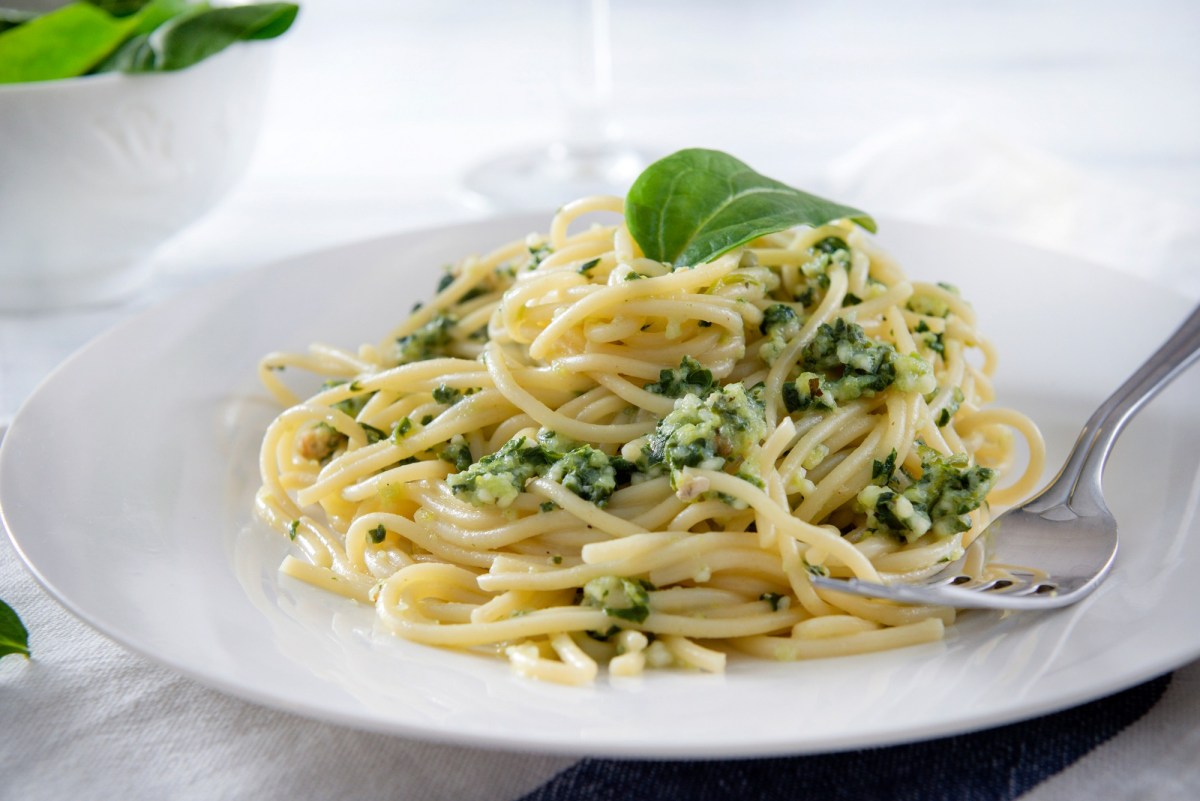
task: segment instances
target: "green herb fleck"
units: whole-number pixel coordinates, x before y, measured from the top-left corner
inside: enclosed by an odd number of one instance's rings
[[[812,251],[832,255],[839,251],[849,251],[849,246],[844,239],[836,236],[831,236],[822,239],[814,244],[811,248]]]
[[[299,449],[302,456],[323,463],[331,459],[334,453],[347,443],[347,437],[322,420],[307,430],[299,440]]]
[[[400,420],[393,430],[392,437],[393,442],[399,444],[407,434],[411,431],[413,424],[410,418],[406,416]]]
[[[532,270],[554,252],[548,243],[541,243],[537,245],[528,247],[530,259],[527,269]]]
[[[652,393],[674,398],[679,398],[691,393],[704,399],[713,389],[715,384],[712,373],[691,356],[683,356],[678,369],[664,369],[660,371],[659,381],[645,385],[644,389]]]
[[[466,471],[472,464],[472,456],[468,445],[462,435],[455,435],[438,454],[438,458],[453,465],[457,474]]]
[[[943,427],[948,424],[959,409],[964,399],[964,395],[959,387],[954,387],[947,405],[940,410],[936,422],[937,427]]]
[[[760,332],[765,335],[777,328],[790,327],[797,323],[798,318],[794,309],[784,304],[775,304],[764,310],[763,318],[759,326]]]
[[[433,400],[437,403],[449,406],[454,404],[461,400],[463,394],[461,390],[441,384],[432,393]]]
[[[794,381],[785,383],[782,388],[782,395],[785,407],[789,413],[815,408],[836,409],[836,400],[829,384],[824,377],[812,372],[803,372]]]
[[[760,332],[766,337],[760,348],[759,355],[768,364],[773,364],[788,343],[799,334],[801,325],[799,317],[793,308],[784,304],[774,304],[764,310],[763,317],[759,327]]]
[[[896,468],[897,456],[897,451],[893,448],[887,457],[883,461],[873,460],[872,473],[872,482],[880,486],[884,486],[891,480]]]
[[[655,589],[649,582],[640,579],[611,576],[603,576],[587,582],[583,588],[583,604],[602,608],[606,615],[641,624],[650,614],[648,591]]]
[[[331,404],[332,408],[335,408],[356,419],[369,400],[374,396],[374,392],[364,394],[358,394]],[[331,379],[323,383],[321,389],[325,390],[346,385],[344,380]],[[354,381],[346,388],[353,392],[362,393],[362,388],[358,381]]]
[[[411,334],[398,338],[396,350],[396,364],[401,365],[435,358],[446,355],[446,350],[452,341],[451,332],[457,323],[457,318],[443,313],[437,315]]]
[[[773,611],[779,611],[781,604],[785,596],[778,593],[771,592],[767,592],[760,595],[759,600],[767,602]]]
[[[568,452],[552,464],[545,474],[547,478],[559,482],[567,489],[578,496],[601,507],[605,505],[616,487],[616,471],[606,454],[588,445],[583,445]]]

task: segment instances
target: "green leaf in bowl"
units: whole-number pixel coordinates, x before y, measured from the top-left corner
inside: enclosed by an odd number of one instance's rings
[[[63,79],[84,74],[118,47],[138,25],[136,16],[117,19],[87,2],[76,2],[34,18],[0,33],[0,84]]]
[[[874,233],[875,221],[864,212],[801,191],[761,175],[740,160],[720,151],[687,148],[651,164],[635,181],[626,197],[626,221],[630,232],[647,257],[681,267],[704,263],[755,238],[799,225],[817,226],[839,219],[849,219]]]
[[[149,34],[135,37],[125,44],[109,68],[129,72],[173,71],[189,67],[239,41],[274,38],[288,30],[298,14],[298,5],[290,3],[267,3],[250,5],[210,8],[172,18]]]
[[[172,71],[187,68],[239,41],[275,38],[289,29],[297,15],[299,6],[290,2],[214,7],[207,3],[188,0],[93,0],[73,3],[49,13],[32,17],[20,14],[0,17],[0,84],[63,79],[91,73],[117,71],[132,72]]]

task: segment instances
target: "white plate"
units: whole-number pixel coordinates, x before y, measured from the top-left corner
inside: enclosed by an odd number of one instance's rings
[[[348,346],[378,339],[419,299],[431,293],[444,263],[544,227],[546,219],[522,216],[390,237],[292,259],[183,296],[110,332],[69,360],[36,391],[17,417],[0,450],[0,501],[11,539],[44,586],[76,615],[123,645],[222,690],[260,703],[347,725],[428,739],[519,749],[647,757],[700,757],[815,752],[909,741],[995,725],[1083,702],[1172,669],[1200,654],[1200,631],[1192,615],[1200,605],[1200,525],[1196,519],[1200,430],[1188,402],[1200,388],[1200,371],[1184,376],[1133,423],[1111,459],[1106,486],[1123,535],[1116,568],[1099,592],[1079,606],[1051,614],[964,614],[942,643],[877,654],[796,664],[735,659],[724,677],[668,672],[576,690],[520,679],[498,660],[397,641],[374,633],[372,611],[278,576],[275,569],[288,543],[252,521],[259,433],[276,411],[255,382],[255,363],[264,352],[322,341]],[[880,239],[914,277],[952,281],[974,302],[1003,359],[997,382],[1001,401],[1030,412],[1046,432],[1052,460],[1060,460],[1090,410],[1157,345],[1189,309],[1186,300],[1090,264],[973,234],[886,221]]]

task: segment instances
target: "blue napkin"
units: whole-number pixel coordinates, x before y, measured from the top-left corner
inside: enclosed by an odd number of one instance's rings
[[[582,760],[521,799],[525,801],[615,801],[626,799],[654,799],[658,801],[710,801],[763,798],[874,801],[1005,801],[1015,799],[1066,768],[1146,714],[1162,697],[1172,679],[1170,673],[1117,694],[1051,715],[984,731],[899,746],[813,756],[706,762]]]

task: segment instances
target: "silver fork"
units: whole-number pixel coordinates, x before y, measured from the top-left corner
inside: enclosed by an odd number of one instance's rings
[[[1108,455],[1125,425],[1150,399],[1200,357],[1200,307],[1195,308],[1178,330],[1096,410],[1086,423],[1062,470],[1046,488],[1020,506],[1009,510],[992,522],[962,557],[934,575],[915,583],[881,584],[867,581],[814,576],[811,581],[820,588],[914,604],[927,604],[969,608],[1014,609],[1048,609],[1074,604],[1088,595],[1106,578],[1117,552],[1117,525],[1103,498],[1101,478]],[[963,566],[971,558],[976,564],[986,559],[991,548],[990,564],[1005,566],[1002,574],[981,578],[963,573]]]

